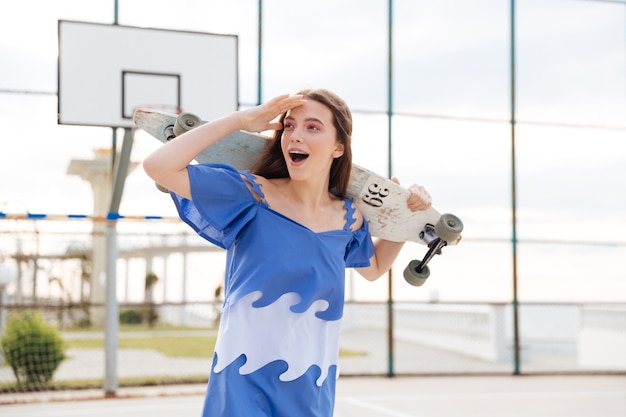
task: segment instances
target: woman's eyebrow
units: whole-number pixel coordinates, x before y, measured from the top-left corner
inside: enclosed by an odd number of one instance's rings
[[[316,122],[321,124],[325,126],[325,123],[321,120],[317,118],[313,117],[309,117],[304,120],[306,122]],[[287,116],[283,119],[286,120],[291,120],[296,121],[294,120],[296,119],[291,116]]]

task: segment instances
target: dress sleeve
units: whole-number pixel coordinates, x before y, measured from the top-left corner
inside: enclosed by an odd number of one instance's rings
[[[230,247],[243,227],[255,216],[258,208],[257,203],[239,173],[233,166],[220,164],[199,164],[187,166],[190,183],[192,200],[187,199],[171,192],[171,194],[181,219],[191,227],[202,237],[212,243],[225,249]]]
[[[364,221],[362,227],[353,233],[353,238],[347,248],[345,257],[346,267],[353,268],[370,267],[370,259],[374,254],[375,248],[370,235],[367,221]]]

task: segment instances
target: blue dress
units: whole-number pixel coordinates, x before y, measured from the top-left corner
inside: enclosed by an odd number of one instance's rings
[[[202,164],[188,166],[193,201],[172,194],[181,218],[205,239],[227,250],[225,277],[225,298],[203,413],[203,417],[329,417],[333,414],[339,344],[340,322],[344,305],[345,267],[367,267],[374,250],[366,221],[359,230],[352,232],[350,226],[355,221],[352,200],[344,199],[346,221],[343,229],[316,233],[270,208],[254,176],[246,171],[238,171],[229,165]]]

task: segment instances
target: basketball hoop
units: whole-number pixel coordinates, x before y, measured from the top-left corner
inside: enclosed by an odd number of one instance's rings
[[[238,106],[238,83],[237,36],[198,32],[149,28],[63,20],[59,20],[58,31],[59,50],[57,90],[58,94],[57,119],[59,124],[111,127],[112,128],[133,127],[133,114],[136,107],[146,107],[173,115],[190,110],[212,119],[236,110]],[[163,51],[179,51],[186,59],[164,59]],[[206,65],[206,54],[221,57]],[[141,54],[137,54],[136,46],[139,42],[142,46]],[[102,45],[103,47],[85,48],[84,45]]]

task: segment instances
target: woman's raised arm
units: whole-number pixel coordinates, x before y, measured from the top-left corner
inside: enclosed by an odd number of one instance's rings
[[[269,130],[277,130],[282,128],[281,124],[273,121],[276,117],[290,109],[306,102],[300,95],[281,95],[259,106],[235,112],[189,131],[162,146],[144,159],[143,166],[146,173],[160,185],[186,198],[191,199],[191,193],[187,167],[190,162],[202,151],[230,133],[240,130],[255,132]]]

